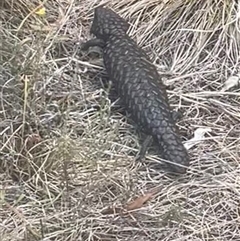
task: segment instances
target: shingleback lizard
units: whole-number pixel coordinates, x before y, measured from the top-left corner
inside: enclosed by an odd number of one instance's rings
[[[108,76],[112,82],[124,106],[131,117],[148,136],[146,139],[143,149],[150,143],[151,137],[156,142],[161,152],[161,157],[166,160],[168,166],[172,172],[179,173],[185,173],[189,165],[189,157],[187,151],[184,146],[178,133],[178,129],[173,119],[171,109],[169,105],[165,87],[161,80],[156,68],[152,63],[144,51],[126,33],[129,28],[129,24],[120,16],[108,8],[102,7],[95,8],[94,17],[90,32],[97,37],[90,40],[83,44],[83,49],[87,49],[92,46],[100,46],[103,50],[103,57],[104,63]],[[145,149],[142,154],[144,155]]]

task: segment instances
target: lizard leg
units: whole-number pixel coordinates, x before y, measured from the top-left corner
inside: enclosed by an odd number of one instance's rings
[[[81,49],[85,51],[88,50],[89,47],[92,47],[97,46],[101,48],[103,48],[105,46],[105,42],[103,40],[96,38],[89,40],[81,45]]]
[[[137,161],[141,161],[145,156],[148,148],[153,142],[153,137],[149,135],[148,134],[145,140],[144,140],[140,149],[139,153],[136,158]],[[172,113],[172,117],[174,121],[178,121],[182,116],[182,113],[178,111],[173,110]]]
[[[138,161],[140,161],[145,157],[146,153],[146,152],[148,148],[151,144],[153,141],[153,140],[152,136],[148,135],[142,144],[141,149],[140,147],[140,151],[136,159]]]
[[[172,117],[174,121],[175,122],[176,122],[182,118],[183,116],[183,114],[179,111],[177,111],[173,110],[172,113]]]

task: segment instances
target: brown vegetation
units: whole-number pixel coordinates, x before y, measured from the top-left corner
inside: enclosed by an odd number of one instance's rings
[[[102,240],[159,240],[163,241],[208,240],[240,240],[240,167],[239,163],[240,109],[240,98],[238,84],[228,88],[225,83],[233,78],[238,81],[240,70],[240,6],[237,1],[157,0],[122,1],[62,0],[35,1],[25,0],[1,0],[0,5],[0,188],[0,241],[32,240]],[[130,34],[146,51],[153,59],[167,86],[171,105],[174,109],[178,109],[184,114],[178,124],[187,144],[198,128],[211,128],[205,139],[190,149],[191,166],[187,174],[179,177],[171,177],[162,170],[156,169],[151,164],[160,159],[155,151],[149,151],[145,163],[136,163],[135,159],[141,143],[139,132],[118,106],[114,106],[105,87],[105,76],[102,61],[96,50],[84,54],[79,47],[82,42],[90,38],[89,31],[95,3],[108,5],[131,22]],[[44,16],[43,6],[47,12]]]

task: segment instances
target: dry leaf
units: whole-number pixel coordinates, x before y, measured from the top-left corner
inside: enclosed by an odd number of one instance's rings
[[[222,87],[221,91],[226,91],[233,87],[238,85],[240,81],[240,74],[237,74],[239,75],[229,77],[224,84],[223,89]]]
[[[105,215],[110,214],[116,214],[121,213],[126,214],[126,210],[129,211],[141,208],[145,203],[149,200],[158,192],[159,188],[153,188],[152,191],[150,191],[143,195],[137,198],[124,206],[124,208],[116,207],[109,207],[103,210],[101,213]]]
[[[127,204],[125,208],[128,212],[129,211],[141,208],[147,201],[151,199],[154,194],[157,192],[155,191],[151,192],[149,192],[137,198],[128,204]]]
[[[194,146],[202,141],[204,141],[205,137],[204,135],[208,132],[211,132],[212,131],[211,128],[200,128],[196,129],[194,133],[194,137],[193,138],[189,140],[184,143],[185,148],[188,150]]]
[[[43,7],[42,7],[36,11],[35,12],[36,14],[42,17],[46,15],[46,9]]]

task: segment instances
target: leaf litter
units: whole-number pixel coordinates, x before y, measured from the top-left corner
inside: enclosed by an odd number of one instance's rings
[[[5,1],[0,2],[0,45],[0,185],[1,193],[0,220],[0,235],[2,241],[34,240],[181,240],[211,241],[239,240],[240,150],[239,102],[238,85],[240,37],[238,29],[239,21],[239,5],[237,1],[163,1],[129,1],[56,0],[42,1]],[[113,106],[104,84],[106,79],[101,59],[96,55],[83,53],[79,47],[82,42],[90,38],[89,31],[93,14],[93,8],[102,4],[106,4],[131,22],[129,33],[149,55],[160,72],[167,86],[171,106],[183,113],[183,117],[177,122],[181,134],[189,147],[191,162],[188,174],[178,177],[171,177],[162,170],[153,168],[149,163],[158,161],[158,153],[148,152],[146,163],[134,162],[141,144],[137,130],[119,108]],[[107,207],[118,215],[105,215],[101,212]],[[43,16],[35,13],[43,5],[47,13]],[[162,185],[156,194],[146,191],[158,185]],[[27,76],[28,80],[26,90],[20,76]],[[125,211],[127,215],[118,214]]]

